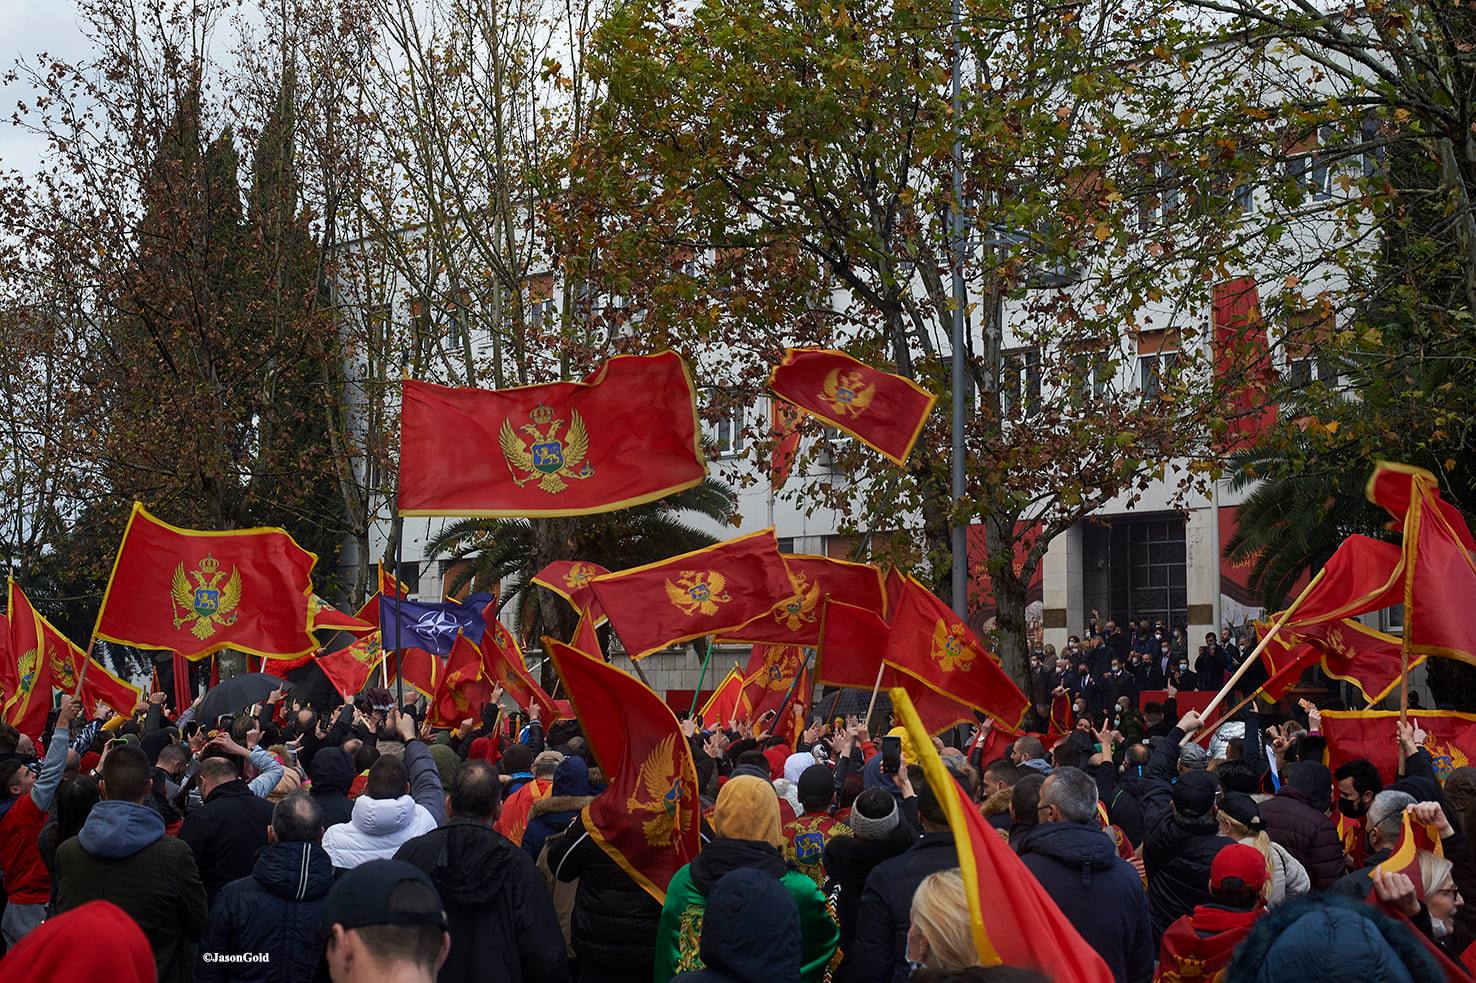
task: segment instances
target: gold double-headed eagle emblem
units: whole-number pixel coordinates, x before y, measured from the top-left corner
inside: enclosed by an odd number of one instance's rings
[[[721,573],[710,571],[681,570],[673,583],[669,578],[664,583],[669,601],[687,616],[716,614],[720,605],[731,601],[731,595],[726,592],[726,577]]]
[[[596,568],[590,563],[580,561],[573,563],[562,579],[570,591],[583,589],[589,585],[596,575]]]
[[[586,459],[588,452],[588,436],[584,421],[578,413],[571,411],[567,432],[564,432],[565,421],[558,418],[550,407],[540,404],[529,413],[531,422],[520,425],[517,430],[528,436],[528,441],[520,439],[508,419],[504,419],[499,434],[499,445],[513,476],[514,484],[521,488],[534,481],[542,491],[556,495],[566,489],[570,480],[584,480],[594,475],[594,468]]]
[[[858,417],[866,411],[875,395],[875,385],[864,383],[865,375],[859,370],[842,370],[838,368],[830,371],[824,381],[820,398],[830,406],[837,417]]]
[[[642,833],[647,843],[654,847],[669,847],[675,843],[686,824],[686,814],[696,806],[688,800],[675,751],[677,734],[671,734],[658,743],[642,764],[626,804],[627,810],[637,814],[646,814],[650,818],[642,818]]]
[[[197,639],[204,640],[215,634],[217,627],[229,627],[235,623],[242,594],[242,582],[239,569],[233,567],[228,577],[214,557],[208,553],[196,569],[186,574],[183,562],[178,565],[172,580],[171,601],[174,609],[173,624],[176,629],[188,626]]]
[[[817,611],[820,600],[820,584],[816,582],[812,583],[801,573],[792,573],[789,577],[796,593],[774,609],[773,615],[776,622],[791,631],[795,631],[807,624],[813,624],[817,619],[818,615]]]
[[[979,653],[968,636],[968,630],[961,624],[949,624],[945,619],[939,618],[935,626],[931,656],[945,672],[958,671],[966,672],[970,671],[972,663]]]

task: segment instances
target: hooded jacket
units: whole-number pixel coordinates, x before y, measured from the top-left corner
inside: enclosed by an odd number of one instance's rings
[[[371,799],[364,795],[354,800],[350,822],[327,827],[321,844],[337,869],[350,869],[370,860],[391,858],[404,842],[435,829],[444,817],[443,791],[435,764],[424,744],[416,740],[406,743],[404,755],[412,792],[393,799]]]
[[[452,943],[450,953],[437,978],[443,983],[456,983],[464,980],[533,981],[555,983],[569,979],[564,940],[545,882],[533,861],[488,825],[465,819],[456,819],[445,826],[406,841],[393,856],[425,871],[436,885],[446,911]]]
[[[700,937],[700,954],[706,968],[674,976],[675,983],[769,983],[801,977],[801,936],[799,912],[794,901],[780,882],[753,868],[737,868],[720,879],[710,891]]]
[[[1279,983],[1290,979],[1303,983],[1340,983],[1351,979],[1396,983],[1446,979],[1433,957],[1425,950],[1408,925],[1402,924],[1371,904],[1326,893],[1317,893],[1290,901],[1260,918],[1237,950],[1225,972],[1225,983]]]
[[[96,900],[110,901],[129,915],[148,937],[160,983],[187,983],[192,979],[193,945],[205,929],[207,912],[204,889],[190,847],[179,839],[164,836],[164,823],[158,813],[144,804],[114,800],[99,802],[92,810],[78,835],[62,843],[57,849],[58,881],[56,908],[58,915]]]
[[[196,983],[212,983],[227,980],[255,983],[290,983],[327,978],[319,969],[325,937],[318,921],[322,902],[334,880],[332,862],[317,843],[289,842],[268,844],[257,855],[251,875],[225,884],[212,906],[195,973]],[[225,963],[205,959],[207,954],[232,954],[270,952],[269,962]]]
[[[557,765],[549,795],[531,803],[527,824],[522,836],[521,847],[535,862],[548,837],[562,832],[567,829],[579,811],[593,799],[588,778],[588,767],[584,759],[577,756],[568,756]]]
[[[105,901],[94,901],[65,914],[52,917],[30,932],[0,960],[0,978],[10,983],[49,983],[54,980],[106,980],[110,983],[152,983],[156,972],[148,940],[129,916],[116,906]]]
[[[213,789],[200,808],[191,813],[181,825],[178,835],[192,850],[207,896],[207,905],[213,904],[217,892],[227,883],[249,875],[252,871],[256,852],[267,844],[267,827],[272,823],[273,803],[253,793],[245,782],[240,779],[223,783]]]
[[[1146,983],[1152,979],[1155,952],[1147,897],[1135,868],[1119,857],[1113,841],[1095,824],[1057,822],[1041,824],[1025,843],[1020,853],[1021,859],[1088,944],[1101,955],[1118,983]]]
[[[1319,775],[1325,776],[1321,797],[1330,798],[1331,777],[1325,766],[1315,762],[1297,763],[1277,795],[1259,804],[1259,814],[1272,841],[1283,847],[1305,868],[1314,891],[1325,890],[1338,881],[1344,873],[1344,851],[1334,823],[1315,805],[1317,792],[1306,787]]]
[[[310,793],[322,812],[324,828],[351,821],[353,805],[347,794],[355,776],[351,757],[339,748],[331,747],[320,749],[313,758],[310,769],[311,784]]]

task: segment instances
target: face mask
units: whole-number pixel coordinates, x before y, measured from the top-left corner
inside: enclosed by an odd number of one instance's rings
[[[1188,663],[1180,663],[1178,668],[1180,672],[1184,672],[1188,671]]]
[[[1348,818],[1361,818],[1368,812],[1368,804],[1362,802],[1360,798],[1351,799],[1339,796],[1337,801],[1340,814]]]

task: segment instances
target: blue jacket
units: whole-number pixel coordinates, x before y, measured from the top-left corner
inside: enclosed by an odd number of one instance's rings
[[[535,861],[548,837],[564,832],[580,812],[592,799],[592,792],[588,778],[588,767],[584,759],[577,756],[569,756],[559,763],[555,772],[549,796],[534,802],[529,811],[529,819],[520,845]]]
[[[1366,902],[1320,892],[1290,900],[1258,919],[1225,970],[1225,983],[1279,983],[1290,980],[1299,983],[1346,983],[1349,979],[1382,983],[1421,983],[1446,979],[1434,959],[1414,936],[1414,930]]]
[[[1119,856],[1110,838],[1095,824],[1059,822],[1042,824],[1022,843],[1021,859],[1084,939],[1103,959],[1119,983],[1146,983],[1152,979],[1155,953],[1147,896],[1136,870]]]
[[[854,969],[852,979],[861,983],[904,983],[908,978],[906,945],[913,895],[923,880],[932,873],[957,867],[959,862],[952,832],[927,832],[904,853],[877,865],[867,878],[857,916],[854,951],[847,955],[846,964]]]
[[[317,843],[271,843],[258,853],[251,875],[226,884],[216,897],[200,947],[195,976],[196,983],[214,983],[228,979],[248,983],[290,983],[326,978],[318,973],[325,939],[318,920],[323,900],[333,883],[333,866],[326,852]],[[221,963],[208,956],[242,953],[269,953],[269,961],[253,963]]]
[[[738,868],[720,877],[708,895],[700,937],[700,954],[706,968],[673,976],[673,983],[774,983],[801,978],[801,924],[797,904],[786,888],[769,873],[753,868]]]

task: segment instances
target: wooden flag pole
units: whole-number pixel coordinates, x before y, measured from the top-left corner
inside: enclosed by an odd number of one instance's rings
[[[863,725],[867,727],[869,732],[871,725],[871,719],[877,700],[886,665],[884,661],[879,664],[878,671],[866,713],[863,719]]]
[[[94,635],[89,644],[81,666],[78,671],[76,687],[73,693],[73,697],[79,699],[82,690],[86,675],[88,666],[91,661],[96,639]]]

